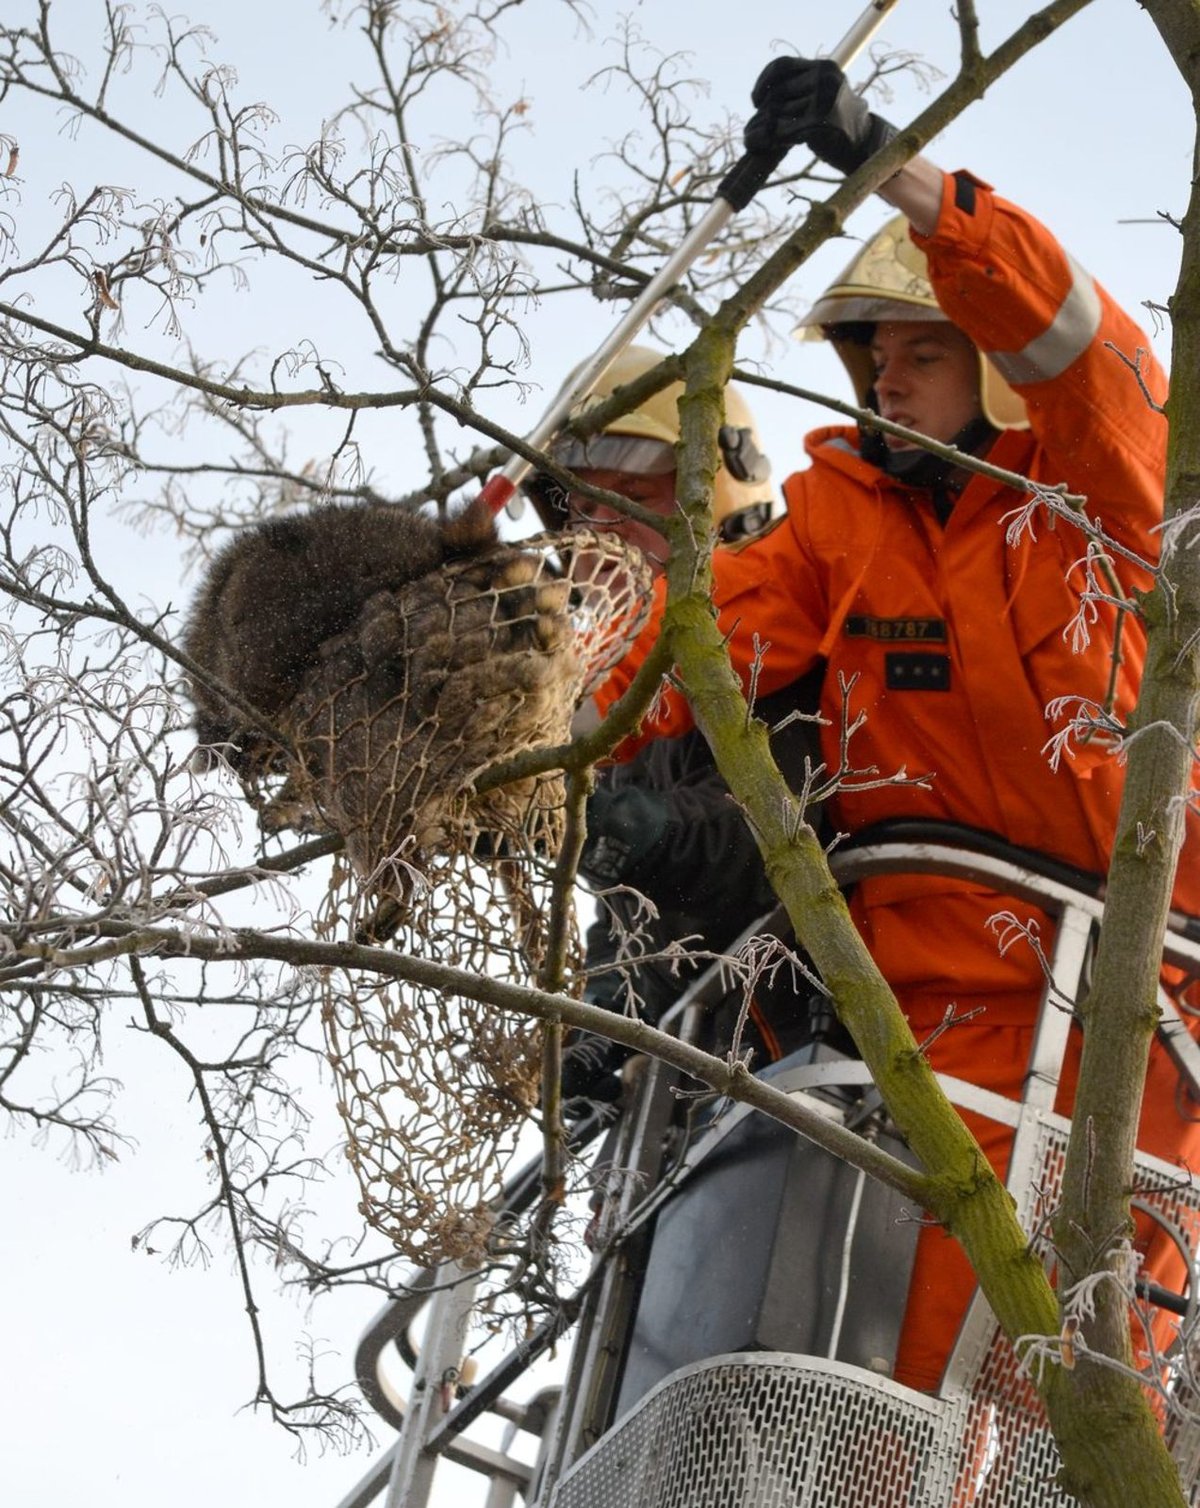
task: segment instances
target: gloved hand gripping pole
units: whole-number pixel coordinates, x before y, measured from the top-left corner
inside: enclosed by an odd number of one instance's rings
[[[644,289],[606,340],[579,371],[570,386],[559,393],[525,441],[531,448],[543,449],[582,400],[593,390],[608,368],[647,323],[661,300],[677,283],[734,215],[749,203],[786,156],[786,149],[762,154],[746,153],[720,182],[712,204],[677,249]],[[899,0],[872,0],[829,56],[845,69],[873,36]],[[484,486],[480,495],[495,515],[509,503],[518,487],[533,468],[527,459],[515,454]]]

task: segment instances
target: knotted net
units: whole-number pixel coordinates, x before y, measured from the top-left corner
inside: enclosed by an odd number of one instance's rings
[[[613,537],[576,531],[569,536],[544,535],[453,563],[367,601],[350,629],[325,643],[283,720],[296,748],[283,783],[261,809],[264,825],[326,828],[346,839],[319,918],[322,934],[378,941],[390,936],[398,950],[477,974],[532,984],[546,953],[550,882],[563,835],[564,785],[558,771],[526,774],[480,792],[474,783],[483,770],[526,750],[567,742],[574,708],[619,658],[644,621],[650,583],[645,558]],[[505,1163],[537,1097],[541,1071],[538,1026],[442,990],[332,970],[324,982],[323,1025],[364,1217],[417,1263],[482,1261]]]

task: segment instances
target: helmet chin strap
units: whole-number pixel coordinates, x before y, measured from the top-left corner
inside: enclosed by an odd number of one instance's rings
[[[943,496],[961,489],[952,486],[952,479],[959,468],[955,462],[919,448],[896,450],[889,448],[882,433],[873,430],[860,433],[860,454],[867,460],[906,485],[930,490]],[[967,454],[980,454],[1000,432],[981,414],[972,419],[945,443]]]

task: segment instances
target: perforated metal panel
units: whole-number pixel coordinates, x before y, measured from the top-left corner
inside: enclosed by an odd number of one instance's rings
[[[1054,1486],[1060,1459],[1032,1384],[1020,1371],[1011,1347],[981,1303],[965,1328],[965,1340],[941,1397],[923,1395],[860,1369],[817,1358],[771,1353],[738,1353],[681,1369],[655,1388],[564,1475],[551,1499],[552,1508],[916,1508],[1072,1508],[1073,1501]],[[1200,1505],[1200,1392],[1192,1373],[1200,1371],[1200,1338],[1174,1348],[1164,1393],[1153,1393],[1190,1505]],[[1013,1160],[1023,1165],[1013,1187],[1025,1191],[1022,1218],[1033,1229],[1060,1187],[1069,1124],[1048,1112],[1027,1113]],[[1165,1163],[1142,1157],[1138,1170],[1138,1196],[1174,1225],[1193,1251],[1200,1245],[1200,1190]]]
[[[936,1401],[841,1364],[774,1353],[741,1353],[682,1369],[647,1395],[562,1481],[552,1500],[555,1508],[761,1508],[790,1508],[799,1503],[819,1502],[838,1508],[896,1508],[919,1501],[911,1493],[929,1480],[936,1453],[942,1406]]]

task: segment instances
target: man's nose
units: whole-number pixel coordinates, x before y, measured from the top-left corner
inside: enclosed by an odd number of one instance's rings
[[[874,382],[875,389],[881,396],[885,393],[894,394],[904,386],[903,364],[893,360],[877,360]]]

